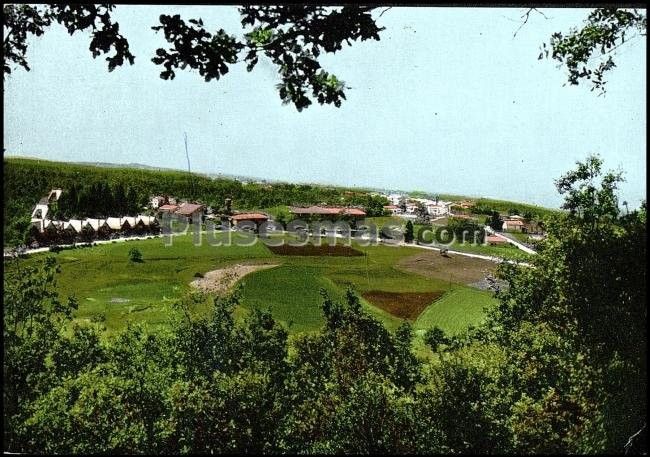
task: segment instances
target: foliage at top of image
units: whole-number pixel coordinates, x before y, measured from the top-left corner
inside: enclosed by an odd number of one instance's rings
[[[591,11],[582,28],[573,28],[567,33],[557,32],[552,35],[548,47],[543,43],[538,59],[552,57],[568,70],[568,84],[577,85],[582,81],[592,83],[591,91],[598,90],[600,95],[606,92],[604,74],[616,66],[612,56],[613,52],[625,43],[638,36],[646,37],[647,19],[646,15],[636,10],[629,10],[610,8],[599,8]]]
[[[107,56],[108,70],[111,71],[127,62],[132,65],[135,58],[129,49],[129,44],[126,38],[119,33],[119,24],[112,21],[111,15],[114,5],[108,4],[56,4],[40,5],[11,4],[3,6],[3,26],[5,30],[4,51],[4,75],[10,74],[12,70],[10,63],[20,66],[29,72],[30,68],[25,57],[27,49],[27,35],[41,36],[53,22],[63,25],[71,36],[78,31],[91,30],[91,38],[89,48],[94,59],[102,54],[113,53]]]
[[[354,41],[379,40],[383,28],[376,23],[389,8],[360,6],[327,7],[311,5],[264,5],[239,7],[243,36],[239,37],[221,29],[209,32],[201,18],[182,19],[180,15],[160,14],[159,24],[151,27],[155,32],[162,32],[170,48],[158,48],[151,61],[163,67],[159,77],[166,80],[175,79],[176,70],[196,70],[206,82],[220,78],[229,72],[229,66],[245,61],[248,72],[252,71],[261,57],[269,60],[276,68],[281,80],[277,89],[283,104],[292,104],[299,112],[315,102],[339,107],[345,98],[346,85],[341,79],[322,68],[318,58],[324,53],[336,53]],[[135,57],[130,53],[128,40],[119,33],[119,24],[111,20],[112,5],[5,5],[3,9],[5,76],[11,73],[13,64],[29,70],[26,55],[29,35],[41,36],[53,22],[64,25],[70,34],[86,30],[91,30],[90,50],[94,58],[105,53],[109,71],[128,62],[133,65]],[[594,88],[604,92],[604,74],[615,66],[611,53],[629,39],[628,32],[635,31],[645,36],[646,16],[634,10],[600,8],[592,11],[582,29],[573,29],[567,34],[558,31],[552,35],[548,48],[544,42],[539,58],[550,57],[565,65],[569,73],[569,84],[590,80]]]

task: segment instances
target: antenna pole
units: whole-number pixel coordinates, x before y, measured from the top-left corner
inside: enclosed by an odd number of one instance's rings
[[[190,159],[188,151],[187,137],[187,133],[185,131],[184,133],[184,139],[185,149],[188,167],[188,174],[190,181],[191,185],[191,189],[192,199],[195,197],[194,192],[194,182],[191,175]]]

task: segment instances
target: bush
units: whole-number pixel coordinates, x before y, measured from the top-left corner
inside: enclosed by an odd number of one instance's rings
[[[51,245],[49,248],[49,252],[59,253],[62,249],[60,246],[56,245]]]
[[[442,345],[447,345],[451,342],[443,330],[439,326],[434,326],[426,331],[424,338],[424,342],[431,348],[433,352],[438,352],[438,351]]]
[[[194,275],[195,278],[204,278],[204,275],[202,273],[198,272],[197,271]]]
[[[142,255],[140,251],[136,248],[131,248],[129,251],[129,258],[131,262],[142,262]]]
[[[105,313],[95,313],[90,316],[90,321],[94,323],[102,323],[106,321],[106,317]]]

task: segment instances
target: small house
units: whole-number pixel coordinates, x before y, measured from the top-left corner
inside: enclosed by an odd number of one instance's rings
[[[269,218],[266,214],[258,213],[242,213],[231,216],[231,220],[234,227],[241,226],[245,222],[254,223],[257,230],[260,225],[269,220]],[[245,225],[250,225],[249,223]]]
[[[201,204],[191,203],[182,203],[178,208],[175,213],[176,214],[187,218],[190,223],[195,220],[202,221],[203,212],[205,208],[205,206]]]
[[[506,240],[498,236],[492,235],[488,235],[486,238],[486,243],[490,245],[501,245],[508,242]]]
[[[525,225],[523,221],[519,219],[514,219],[511,218],[504,220],[502,228],[503,231],[512,231],[525,232],[525,228],[524,227]]]
[[[402,213],[402,209],[398,206],[394,205],[386,205],[383,207],[385,212],[392,214],[390,215],[395,215],[400,214]]]

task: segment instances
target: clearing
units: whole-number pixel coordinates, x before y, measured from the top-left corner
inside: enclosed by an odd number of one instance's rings
[[[231,266],[207,272],[202,278],[196,279],[189,284],[207,293],[223,293],[228,291],[234,284],[245,276],[253,272],[260,270],[277,267],[279,264],[268,264],[250,265],[236,264]]]
[[[167,326],[174,311],[172,304],[193,289],[192,282],[216,289],[228,288],[238,282],[242,283],[241,304],[235,309],[236,318],[242,317],[254,308],[270,309],[276,319],[289,326],[290,333],[315,331],[323,324],[321,288],[325,290],[336,300],[344,299],[346,288],[351,287],[360,295],[363,308],[393,331],[406,319],[413,321],[417,330],[433,322],[449,332],[460,331],[470,325],[476,325],[484,316],[482,307],[496,303],[490,294],[467,286],[475,278],[481,279],[484,265],[494,268],[494,263],[457,256],[445,258],[438,253],[407,246],[362,246],[353,242],[352,247],[314,246],[304,248],[300,255],[279,255],[260,242],[250,245],[209,245],[204,241],[202,246],[193,245],[192,234],[174,236],[172,246],[165,246],[162,238],[105,244],[87,248],[62,251],[54,255],[61,267],[57,288],[62,299],[74,295],[80,303],[74,318],[81,320],[101,321],[109,333],[118,331],[130,323],[145,322],[153,326]],[[419,308],[413,309],[404,301],[390,299],[388,304],[381,299],[389,294],[412,294],[423,297]],[[143,263],[130,262],[128,252],[131,247],[137,247],[143,255]],[[50,253],[32,255],[17,262],[32,264]],[[197,306],[192,312],[200,313],[211,309],[211,299]],[[219,242],[241,237],[236,233],[217,234]],[[323,249],[335,249],[318,255],[305,255],[304,250]],[[5,269],[13,269],[14,263],[6,262]],[[225,273],[234,268],[238,271],[232,275]],[[337,254],[354,252],[351,257]]]
[[[372,304],[382,309],[399,318],[411,320],[415,320],[429,305],[444,294],[444,291],[428,292],[390,292],[373,290],[365,292],[361,295]]]
[[[469,285],[484,279],[487,273],[494,275],[497,265],[493,262],[486,260],[451,254],[444,256],[436,251],[427,251],[416,255],[402,259],[397,263],[396,267],[404,271],[455,283],[459,283]]]

